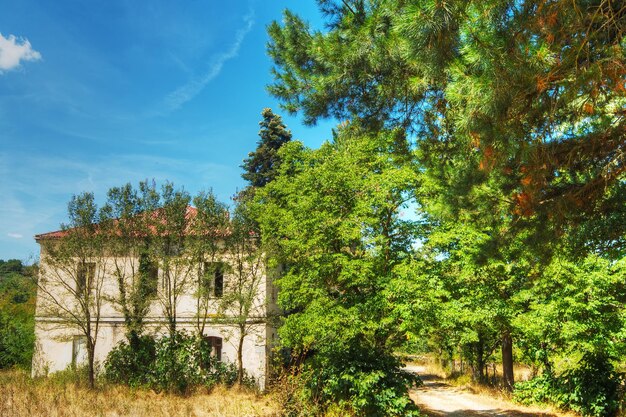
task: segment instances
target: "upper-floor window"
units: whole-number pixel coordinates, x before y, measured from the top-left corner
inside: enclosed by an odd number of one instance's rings
[[[201,284],[202,285],[202,289],[205,293],[215,297],[220,297],[223,295],[224,277],[224,264],[221,262],[203,262],[203,272]]]
[[[96,264],[92,262],[80,262],[77,267],[76,284],[76,290],[77,294],[82,294],[86,289],[90,289],[93,284],[95,278],[95,274]]]
[[[142,290],[142,294],[148,297],[152,297],[156,295],[158,286],[158,264],[155,262],[150,260],[148,256],[144,254],[141,254],[139,260],[139,272],[140,286]]]

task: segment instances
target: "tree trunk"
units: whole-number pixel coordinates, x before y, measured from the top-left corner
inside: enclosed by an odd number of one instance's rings
[[[508,329],[503,331],[502,338],[502,362],[504,385],[505,389],[512,391],[514,384],[513,357],[513,353],[512,338],[510,333]]]
[[[243,349],[244,337],[244,332],[240,330],[239,342],[237,352],[237,363],[238,367],[237,382],[240,386],[243,382],[243,374],[244,374],[242,354]]]
[[[483,344],[481,339],[479,337],[479,341],[476,344],[476,356],[475,363],[473,367],[473,376],[474,380],[481,383],[485,382],[484,370],[485,364]]]
[[[95,347],[91,341],[89,337],[87,341],[88,365],[88,382],[90,390],[95,388],[95,371],[94,367],[95,355],[95,351],[94,353]]]

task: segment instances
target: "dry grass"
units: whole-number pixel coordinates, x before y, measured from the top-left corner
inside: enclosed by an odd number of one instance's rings
[[[123,416],[144,417],[176,417],[180,416],[215,417],[237,416],[250,417],[254,416],[265,417],[276,416],[278,407],[273,397],[256,394],[252,392],[218,387],[209,393],[199,393],[184,397],[144,390],[134,390],[120,386],[104,386],[96,390],[91,390],[70,382],[62,382],[51,379],[31,380],[24,371],[0,371],[0,417],[27,417],[46,416],[55,417],[94,416],[119,417]]]

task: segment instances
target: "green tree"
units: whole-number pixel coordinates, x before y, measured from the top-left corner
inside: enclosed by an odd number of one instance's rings
[[[62,230],[51,236],[41,236],[39,240],[42,250],[40,269],[41,273],[38,283],[37,315],[48,327],[61,326],[79,331],[86,341],[88,380],[91,388],[95,387],[95,351],[99,332],[102,307],[106,297],[104,289],[105,277],[109,274],[110,258],[107,250],[105,233],[101,232],[98,224],[108,222],[107,212],[99,212],[92,193],[84,193],[73,197],[68,204],[68,213],[69,223],[62,225]]]
[[[268,29],[271,39],[268,50],[273,59],[275,83],[268,87],[290,113],[301,112],[307,124],[328,117],[359,119],[372,130],[395,126],[406,130],[422,150],[422,163],[442,167],[480,155],[470,172],[490,171],[509,180],[501,195],[509,202],[510,212],[522,216],[541,214],[546,222],[575,224],[610,215],[611,227],[594,227],[602,242],[624,242],[624,212],[614,189],[623,189],[626,114],[625,59],[626,12],[621,3],[603,0],[551,1],[401,1],[325,0],[318,2],[327,22],[327,31],[312,30],[304,20],[286,10],[283,23],[273,23]],[[456,184],[460,189],[481,186],[485,176],[473,174],[471,184]]]
[[[159,206],[160,197],[154,183],[144,181],[139,184],[138,191],[129,183],[121,187],[111,188],[107,194],[108,198],[103,210],[107,215],[108,222],[98,225],[105,232],[107,249],[111,255],[112,273],[117,283],[117,293],[112,299],[113,304],[117,306],[124,316],[127,337],[131,346],[135,348],[144,329],[144,319],[148,313],[151,302],[154,300],[158,283],[158,265],[149,260],[153,232],[150,228],[150,216]]]
[[[223,280],[224,269],[223,260],[229,249],[226,243],[229,231],[229,214],[228,207],[217,199],[213,191],[199,193],[193,200],[196,209],[196,213],[190,224],[190,229],[186,240],[191,263],[195,263],[196,278],[195,283],[196,313],[196,330],[198,335],[202,337],[211,309],[217,310],[219,301],[216,297],[215,276],[221,274]],[[224,290],[217,288],[218,292]]]
[[[187,243],[187,239],[191,226],[193,215],[190,207],[191,197],[185,190],[175,188],[172,183],[165,183],[162,187],[160,195],[161,199],[161,206],[156,210],[147,214],[148,218],[149,230],[153,231],[153,236],[149,250],[148,260],[157,264],[160,270],[160,283],[157,287],[156,298],[167,321],[170,339],[174,339],[176,332],[179,302],[189,287],[197,270],[197,266],[190,253],[191,248]]]
[[[0,259],[0,368],[5,368],[17,366],[27,369],[31,366],[34,344],[34,321],[37,272],[37,265],[26,266],[19,260],[12,259],[5,261]]]
[[[217,304],[217,315],[215,319],[221,324],[233,328],[234,343],[237,353],[237,383],[241,385],[244,381],[243,350],[245,339],[253,334],[266,331],[263,325],[267,323],[269,318],[269,274],[260,240],[259,225],[254,221],[253,210],[250,199],[240,198],[235,206],[229,223],[228,233],[225,237],[224,241],[228,279],[224,286],[224,292]]]
[[[242,166],[245,172],[241,176],[253,187],[262,187],[276,177],[281,161],[277,151],[285,144],[292,140],[292,133],[287,129],[280,116],[273,113],[271,109],[265,108],[262,112],[263,120],[258,124],[262,127],[259,132],[260,139],[257,143],[256,151],[249,153]]]
[[[296,142],[284,146],[280,152],[283,159],[280,175],[257,193],[257,200],[263,204],[259,217],[263,241],[273,249],[271,262],[288,265],[286,273],[278,279],[280,305],[287,313],[280,331],[281,343],[291,350],[292,359],[301,365],[306,386],[305,397],[326,410],[334,404],[342,409],[368,415],[411,415],[416,409],[406,393],[414,378],[401,371],[401,363],[392,350],[405,342],[407,332],[403,325],[409,313],[410,305],[398,302],[406,292],[402,291],[410,270],[412,246],[416,238],[416,222],[402,217],[417,185],[417,171],[400,156],[392,156],[397,141],[394,131],[359,141],[357,126],[344,126],[339,132],[334,143],[325,143],[319,150],[313,151]]]
[[[526,304],[526,310],[515,318],[513,323],[520,337],[520,345],[527,359],[542,373],[534,379],[518,385],[516,395],[521,400],[550,401],[579,412],[584,415],[599,416],[613,415],[620,406],[620,387],[624,379],[624,374],[618,371],[626,351],[624,341],[626,288],[624,284],[626,273],[624,259],[617,262],[611,262],[596,255],[590,255],[583,259],[570,259],[562,255],[557,257],[542,272],[543,277],[536,285],[521,292],[517,296],[520,303]]]

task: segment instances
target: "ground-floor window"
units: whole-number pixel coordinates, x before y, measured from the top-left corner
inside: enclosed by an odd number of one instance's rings
[[[222,359],[222,338],[213,336],[204,336],[207,341],[211,346],[211,355],[217,359],[219,361],[223,360]]]
[[[73,336],[72,349],[72,367],[74,368],[83,366],[87,364],[87,360],[88,356],[87,351],[87,337],[83,335]]]

